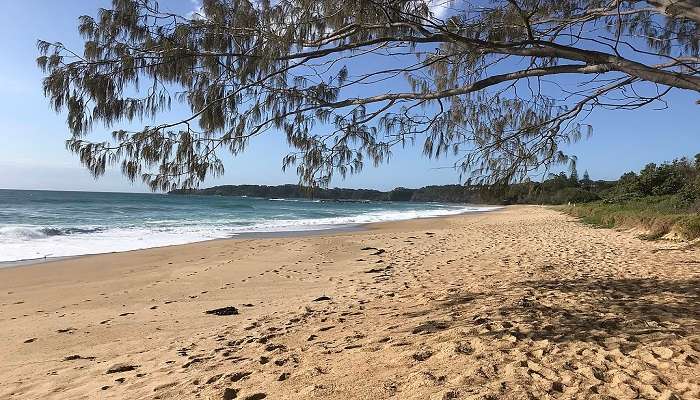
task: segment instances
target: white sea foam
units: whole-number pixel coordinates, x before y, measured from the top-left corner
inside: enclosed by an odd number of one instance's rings
[[[452,215],[466,212],[489,211],[499,207],[472,207],[446,207],[428,210],[399,210],[369,212],[348,216],[308,219],[283,219],[250,221],[245,225],[234,225],[236,221],[200,224],[165,226],[153,221],[138,227],[106,228],[92,227],[68,228],[52,228],[32,226],[0,226],[0,262],[35,259],[49,257],[60,257],[123,251],[189,243],[213,239],[231,237],[241,233],[305,231],[327,229],[368,223]]]
[[[2,240],[11,241],[30,240],[34,239],[38,239],[47,237],[47,235],[41,231],[41,228],[36,227],[14,226],[8,226],[6,227],[0,227],[0,243],[2,243]]]
[[[396,210],[371,212],[350,216],[322,218],[314,219],[263,221],[250,226],[236,228],[232,231],[236,233],[253,232],[264,232],[297,231],[330,229],[342,226],[381,222],[434,217],[452,215],[469,212],[490,211],[500,207],[464,207],[462,208],[452,208],[425,210],[406,210],[400,211]]]
[[[266,200],[273,201],[289,202],[300,203],[319,203],[322,201],[317,199],[316,200],[308,199],[297,199],[277,198],[271,198]]]
[[[0,236],[0,261],[12,261],[33,259],[49,257],[60,257],[90,254],[115,252],[188,243],[225,237],[229,236],[224,231],[210,227],[180,227],[171,229],[145,228],[124,228],[108,229],[93,233],[79,233],[70,235],[40,236],[36,234],[22,235],[6,235]]]

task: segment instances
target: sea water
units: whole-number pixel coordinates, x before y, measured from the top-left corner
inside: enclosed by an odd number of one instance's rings
[[[242,197],[125,193],[0,190],[0,262],[123,251],[188,243],[212,239],[232,237],[246,233],[289,232],[337,228],[366,223],[438,216],[489,210],[494,207],[448,204],[404,202],[340,202],[298,199],[269,199]]]

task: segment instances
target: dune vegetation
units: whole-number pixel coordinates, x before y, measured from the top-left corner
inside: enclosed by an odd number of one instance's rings
[[[598,194],[602,200],[581,204],[570,204],[564,207],[566,212],[581,218],[584,222],[603,227],[628,228],[638,228],[645,231],[644,238],[655,239],[665,237],[691,240],[700,237],[700,153],[693,161],[683,158],[659,165],[649,163],[638,174],[631,172],[625,173],[613,187]]]

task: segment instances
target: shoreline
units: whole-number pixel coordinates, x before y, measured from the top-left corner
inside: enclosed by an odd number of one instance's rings
[[[55,257],[48,257],[10,261],[0,261],[0,269],[21,267],[39,264],[49,264],[54,262],[85,257],[109,254],[116,254],[142,251],[151,249],[168,248],[198,243],[203,243],[215,241],[276,238],[332,235],[338,233],[368,230],[374,225],[379,224],[390,223],[423,219],[444,218],[468,214],[472,214],[490,212],[505,208],[506,206],[487,205],[477,204],[470,204],[467,206],[482,207],[491,207],[487,210],[467,211],[453,214],[412,218],[365,223],[349,224],[341,224],[324,228],[301,230],[258,232],[248,232],[238,233],[230,237],[214,238],[185,243],[149,247],[120,251],[81,254]]]
[[[230,237],[216,238],[197,241],[187,243],[175,244],[141,248],[129,250],[98,253],[91,253],[67,256],[38,258],[13,261],[4,261],[0,262],[0,269],[29,266],[39,264],[48,264],[73,259],[96,256],[138,252],[155,249],[176,248],[180,246],[185,246],[193,244],[222,241],[252,239],[257,239],[293,237],[318,236],[326,234],[332,234],[336,232],[346,232],[361,231],[363,225],[370,225],[375,223],[361,224],[341,226],[325,229],[302,230],[296,231],[262,232],[250,232],[238,234]]]
[[[0,352],[0,398],[104,399],[363,399],[432,399],[610,398],[700,398],[700,379],[696,373],[700,358],[700,265],[696,252],[670,248],[668,243],[645,242],[625,232],[591,228],[560,212],[537,206],[513,206],[490,212],[376,223],[357,231],[319,235],[219,240],[60,260],[50,263],[0,269],[0,347],[9,351]]]

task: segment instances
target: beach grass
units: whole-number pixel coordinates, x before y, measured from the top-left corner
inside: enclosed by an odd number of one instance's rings
[[[580,218],[582,222],[599,227],[609,228],[640,229],[647,232],[639,236],[644,239],[651,240],[659,239],[670,234],[674,237],[686,240],[692,240],[700,237],[700,214],[679,203],[674,196],[652,196],[639,199],[633,199],[621,202],[610,202],[600,201],[584,204],[569,205],[560,207],[564,212]]]

